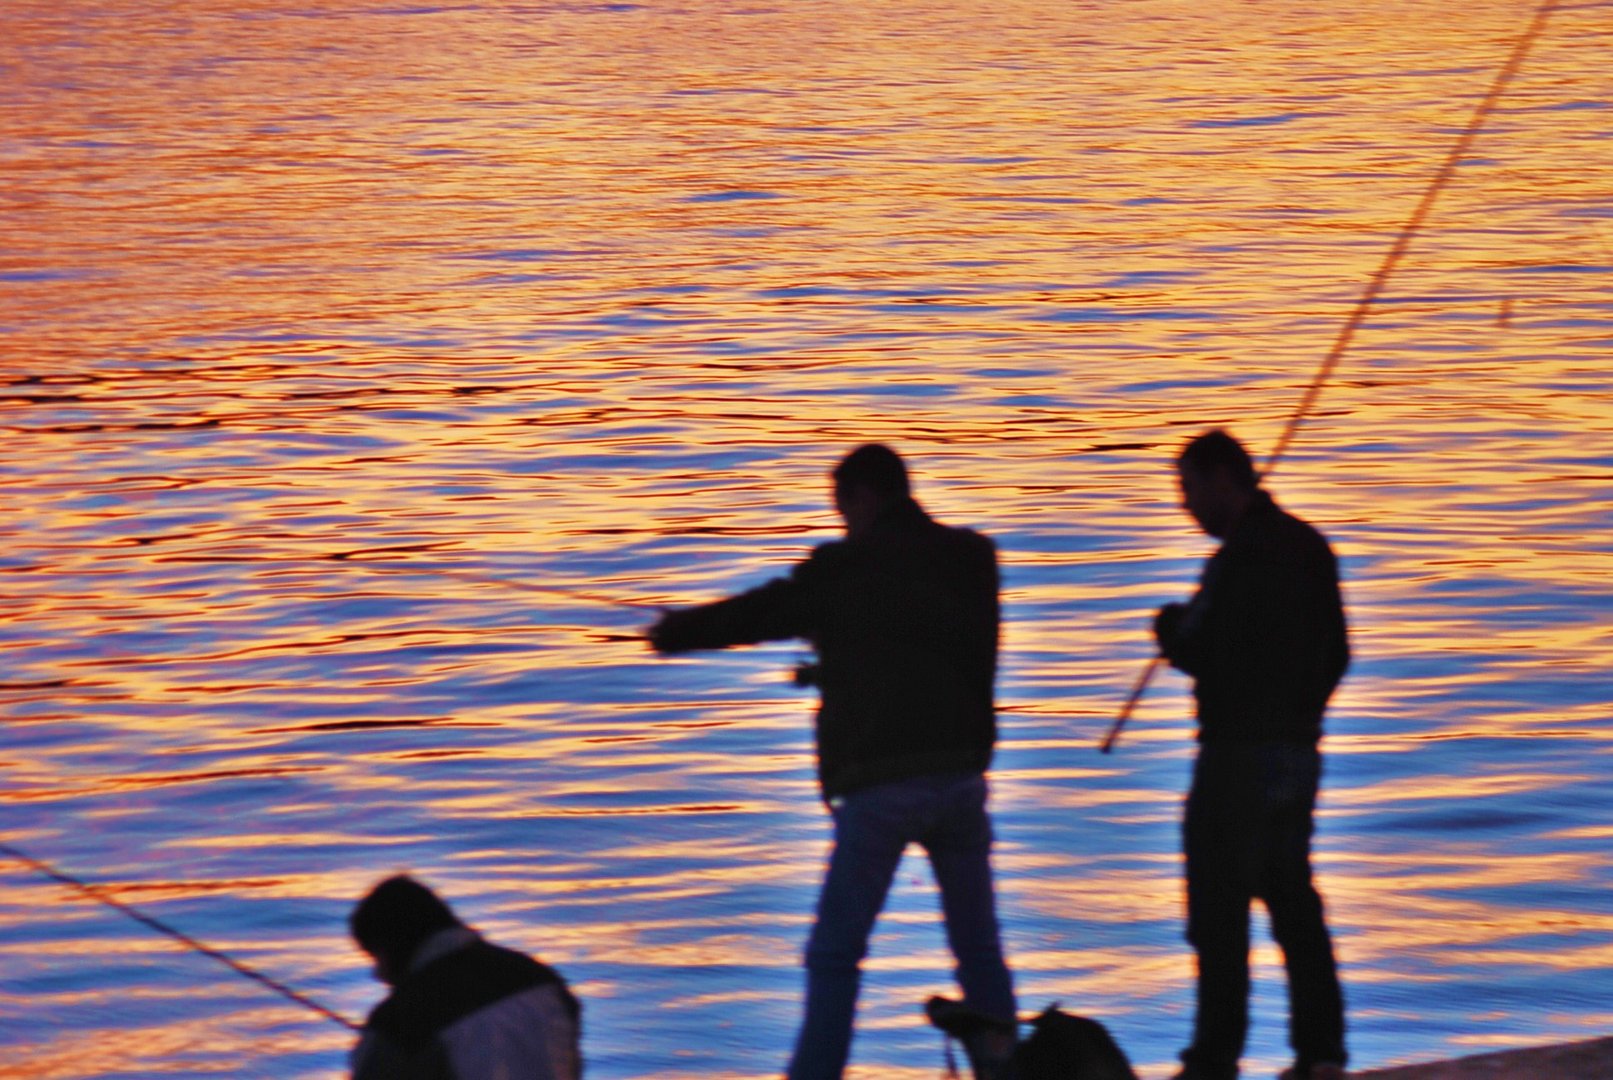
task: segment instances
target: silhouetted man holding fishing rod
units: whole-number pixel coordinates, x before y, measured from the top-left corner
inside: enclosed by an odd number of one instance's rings
[[[1248,453],[1231,435],[1217,429],[1191,440],[1177,461],[1184,507],[1221,546],[1204,568],[1199,590],[1190,603],[1165,605],[1154,626],[1163,657],[1194,679],[1201,742],[1184,819],[1189,940],[1198,956],[1198,995],[1195,1028],[1178,1080],[1231,1080],[1237,1076],[1247,1028],[1249,984],[1249,908],[1254,897],[1264,901],[1287,968],[1295,1065],[1283,1075],[1290,1080],[1338,1080],[1346,1060],[1342,995],[1321,899],[1311,880],[1310,844],[1320,772],[1319,742],[1325,705],[1348,666],[1349,652],[1335,557],[1321,533],[1283,510],[1261,489]]]
[[[788,1072],[789,1080],[837,1080],[848,1058],[862,962],[873,925],[907,844],[920,843],[928,853],[941,894],[946,931],[968,1008],[1002,1023],[1001,1031],[984,1031],[969,1048],[979,1075],[989,1077],[1012,1049],[1016,1009],[1011,980],[1000,946],[989,860],[991,837],[985,775],[995,744],[994,693],[999,613],[996,547],[978,532],[939,525],[911,498],[906,467],[895,451],[867,444],[847,455],[833,471],[833,499],[846,525],[846,538],[820,545],[786,577],[716,603],[669,612],[647,632],[654,649],[664,654],[796,638],[812,641],[820,660],[811,674],[822,695],[816,723],[819,779],[834,822],[834,843],[806,953],[806,1014]]]

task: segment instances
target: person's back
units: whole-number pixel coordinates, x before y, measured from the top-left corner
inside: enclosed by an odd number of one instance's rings
[[[370,1015],[352,1060],[354,1080],[575,1080],[581,1076],[578,1003],[555,970],[522,953],[487,943],[473,930],[459,923],[430,891],[405,877],[384,881],[354,913],[354,936],[377,961],[377,973],[394,990]]]
[[[976,532],[940,526],[911,501],[880,517],[866,535],[819,547],[800,575],[820,594],[810,636],[817,649],[822,700],[818,718],[820,772],[830,795],[880,782],[953,769],[981,770],[988,766],[996,736],[993,703],[998,621],[995,545]]]

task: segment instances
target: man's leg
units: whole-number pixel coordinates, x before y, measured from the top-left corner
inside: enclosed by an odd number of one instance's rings
[[[1017,1012],[1010,975],[1001,948],[989,856],[992,834],[986,807],[987,787],[983,774],[937,777],[935,812],[922,840],[931,861],[939,891],[948,943],[957,961],[956,974],[967,1008],[1003,1023],[999,1030],[982,1030],[964,1041],[977,1080],[987,1080],[1004,1075],[1017,1040]]]
[[[805,1015],[788,1072],[788,1080],[839,1080],[848,1057],[860,980],[860,964],[866,953],[868,939],[900,860],[906,841],[892,808],[880,801],[881,787],[848,795],[834,811],[835,839],[806,953],[807,983]]]
[[[1271,837],[1272,847],[1261,892],[1270,911],[1273,935],[1283,952],[1289,982],[1290,1036],[1300,1074],[1304,1076],[1313,1063],[1347,1064],[1344,1036],[1344,1004],[1330,935],[1326,925],[1322,899],[1314,886],[1310,861],[1313,814],[1320,769],[1319,757],[1311,748],[1279,747],[1285,759],[1277,764],[1272,787],[1276,798]]]
[[[1186,808],[1184,834],[1187,887],[1187,937],[1197,959],[1197,1001],[1193,1041],[1181,1056],[1189,1075],[1210,1080],[1235,1079],[1247,1032],[1249,983],[1249,913],[1261,840],[1257,797],[1245,747],[1208,745],[1201,747]]]
[[[991,827],[986,807],[987,785],[982,775],[958,777],[938,794],[939,805],[931,828],[921,840],[927,850],[938,884],[948,942],[957,962],[956,976],[964,994],[964,1004],[978,1012],[1013,1024],[1017,1014],[1011,979],[1001,947],[990,863]]]

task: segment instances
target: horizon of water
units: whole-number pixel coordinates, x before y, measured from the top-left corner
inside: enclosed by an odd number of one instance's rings
[[[1179,509],[1169,463],[1186,436],[1223,424],[1268,453],[1336,332],[1534,11],[1534,4],[1368,0],[1360,4],[889,0],[474,3],[17,0],[0,51],[0,419],[1,641],[0,836],[355,1018],[382,996],[344,931],[349,907],[377,878],[406,869],[439,888],[471,923],[558,966],[584,1000],[588,1075],[608,1079],[777,1076],[797,1023],[802,947],[828,835],[812,777],[808,694],[789,685],[790,646],[660,661],[632,638],[660,605],[699,602],[767,579],[837,532],[825,474],[849,446],[886,440],[911,458],[918,496],[939,518],[991,534],[1005,561],[1000,747],[992,778],[1005,941],[1026,1012],[1053,1002],[1105,1021],[1149,1079],[1169,1074],[1191,1018],[1176,831],[1194,732],[1185,680],[1162,674],[1112,756],[1095,748],[1150,652],[1150,612],[1187,594],[1210,545]],[[1602,778],[1613,747],[1609,353],[1613,343],[1613,3],[1559,6],[1268,484],[1281,502],[1328,532],[1343,564],[1357,660],[1330,710],[1316,861],[1343,965],[1358,1068],[1605,1034],[1613,1027],[1613,801]],[[14,862],[0,860],[0,1075],[336,1077],[352,1034]],[[940,1042],[919,1009],[950,984],[926,868],[910,855],[875,934],[850,1076],[904,1079],[940,1071]],[[1283,978],[1262,928],[1248,1074],[1286,1066]]]

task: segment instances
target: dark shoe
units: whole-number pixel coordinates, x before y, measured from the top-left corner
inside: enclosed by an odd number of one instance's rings
[[[1308,1069],[1302,1070],[1300,1066],[1295,1066],[1283,1071],[1277,1080],[1346,1080],[1346,1072],[1344,1066],[1334,1062],[1320,1062],[1311,1065]]]
[[[1195,1063],[1185,1064],[1172,1080],[1238,1080],[1238,1070],[1236,1066],[1228,1067],[1213,1067]]]

